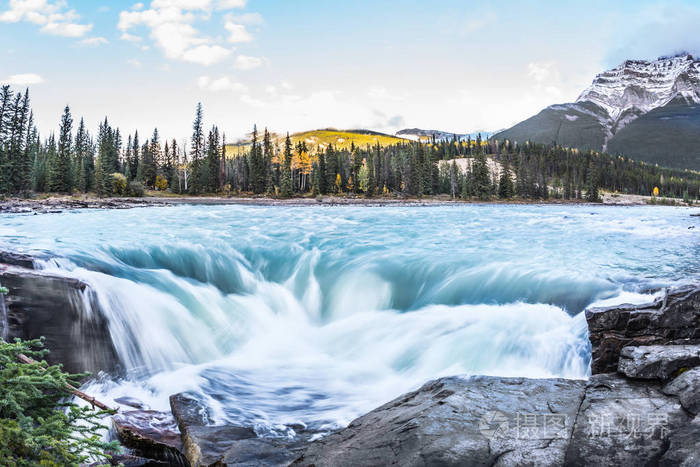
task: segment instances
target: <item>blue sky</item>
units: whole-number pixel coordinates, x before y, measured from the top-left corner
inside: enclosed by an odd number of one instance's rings
[[[11,82],[17,87],[29,85],[40,130],[47,133],[56,127],[62,107],[69,103],[76,117],[83,116],[92,130],[105,115],[126,133],[136,129],[148,135],[156,125],[166,137],[187,138],[196,102],[203,102],[207,123],[217,123],[232,140],[248,132],[254,123],[280,131],[328,127],[377,129],[392,132],[404,127],[433,128],[459,132],[502,129],[533,114],[550,104],[574,100],[598,72],[631,58],[651,58],[683,50],[700,53],[700,1],[515,1],[469,2],[452,0],[422,1],[397,1],[147,0],[142,2],[110,0],[0,0],[0,82]]]

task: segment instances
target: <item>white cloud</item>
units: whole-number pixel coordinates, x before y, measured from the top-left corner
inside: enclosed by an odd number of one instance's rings
[[[211,65],[219,62],[230,54],[231,50],[225,48],[217,45],[200,45],[184,52],[182,56],[183,61],[204,65]]]
[[[152,0],[148,9],[144,9],[143,5],[137,4],[130,10],[122,11],[119,16],[118,28],[122,33],[121,39],[136,42],[141,38],[133,34],[132,30],[143,25],[150,30],[150,37],[169,59],[178,60],[204,65],[210,65],[220,62],[230,55],[234,48],[225,47],[221,38],[205,36],[194,26],[196,20],[209,20],[214,9],[231,9],[245,7],[245,1],[239,0],[229,1],[197,0]],[[230,33],[229,42],[247,42],[253,39],[243,25],[239,25],[226,21],[225,27]]]
[[[133,66],[134,67],[139,68],[143,65],[142,64],[139,60],[135,59],[128,59],[127,62],[129,64]]]
[[[23,74],[18,74],[12,75],[5,79],[0,82],[6,83],[11,85],[22,86],[44,83],[44,79],[40,75],[33,73],[27,73]]]
[[[231,91],[234,92],[248,92],[248,87],[241,83],[236,82],[225,76],[215,79],[213,79],[207,76],[202,76],[197,79],[197,84],[200,89],[204,89],[213,92]]]
[[[15,23],[24,21],[41,26],[41,31],[49,34],[67,37],[82,37],[92,29],[92,24],[82,24],[78,22],[80,16],[73,10],[67,10],[65,1],[59,0],[52,2],[48,0],[10,0],[8,9],[0,13],[0,22]]]
[[[252,41],[253,39],[252,35],[247,31],[245,26],[241,24],[237,24],[229,21],[227,21],[224,27],[229,33],[228,41],[233,43],[248,42]]]
[[[121,37],[119,37],[123,40],[133,42],[138,42],[142,40],[142,38],[138,36],[127,33],[122,33]]]
[[[240,55],[235,58],[234,64],[234,68],[241,70],[250,70],[258,67],[262,65],[264,60],[262,58],[250,56]]]
[[[244,8],[246,4],[246,0],[218,0],[216,7],[221,10],[239,8]]]
[[[264,22],[263,18],[259,13],[255,12],[248,13],[244,13],[236,15],[230,14],[226,15],[226,19],[231,22],[240,24],[249,25],[259,25]]]
[[[368,93],[368,97],[374,100],[397,101],[403,100],[403,98],[397,95],[391,93],[384,87],[372,87]]]
[[[80,44],[90,47],[97,47],[103,44],[107,44],[109,42],[106,38],[102,37],[90,37],[84,39],[80,41]]]

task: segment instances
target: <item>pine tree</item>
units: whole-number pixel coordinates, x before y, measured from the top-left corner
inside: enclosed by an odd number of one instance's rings
[[[282,176],[280,191],[280,196],[283,198],[288,198],[292,196],[292,175],[291,171],[292,151],[292,144],[288,133],[285,141],[284,156],[284,163],[281,178]]]
[[[510,173],[510,167],[507,159],[503,164],[501,173],[499,181],[498,192],[499,198],[504,199],[508,199],[513,197],[514,193],[514,188],[512,179]]]
[[[588,168],[587,178],[586,195],[586,199],[591,202],[596,202],[600,201],[599,194],[599,186],[598,173],[596,169],[595,164],[591,162]]]
[[[72,176],[71,164],[72,156],[71,152],[72,146],[72,119],[69,107],[66,106],[61,120],[57,153],[49,168],[49,182],[50,190],[52,191],[71,194],[72,190]]]
[[[207,144],[207,162],[208,174],[206,184],[208,191],[215,192],[219,190],[221,184],[219,179],[220,169],[220,151],[221,153],[218,128],[214,126],[209,133]]]
[[[193,130],[190,153],[192,162],[191,178],[191,182],[189,185],[190,193],[200,193],[204,188],[201,183],[202,179],[204,149],[203,114],[202,106],[199,102],[197,105],[195,119],[193,123]]]

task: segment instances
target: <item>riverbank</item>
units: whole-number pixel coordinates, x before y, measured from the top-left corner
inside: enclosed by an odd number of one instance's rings
[[[417,207],[468,204],[546,204],[557,205],[588,204],[618,206],[637,206],[653,204],[687,206],[681,199],[675,199],[653,202],[650,196],[609,193],[603,193],[600,203],[590,203],[584,200],[566,200],[560,199],[538,200],[494,200],[490,201],[472,200],[468,201],[454,200],[445,195],[414,198],[380,197],[371,198],[342,196],[299,197],[287,199],[279,199],[266,197],[242,196],[231,197],[217,196],[147,196],[139,198],[100,198],[90,195],[76,196],[54,195],[36,199],[8,198],[0,200],[0,213],[23,213],[27,214],[54,213],[77,209],[128,209],[138,207],[185,205],[240,205],[263,206],[364,206],[372,207],[393,206],[413,206]]]

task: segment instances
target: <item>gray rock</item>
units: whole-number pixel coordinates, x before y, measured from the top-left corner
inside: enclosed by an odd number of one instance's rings
[[[700,365],[700,345],[653,345],[649,346],[626,346],[621,351],[618,366],[618,371],[630,378],[645,379],[657,379],[665,381],[675,376],[679,370],[691,368]]]
[[[248,427],[232,426],[210,426],[211,418],[208,408],[195,399],[183,393],[170,396],[171,410],[182,433],[183,451],[191,466],[240,466],[247,465],[286,466],[299,455],[299,451],[304,443],[304,439],[294,440],[262,439],[258,437],[254,430]]]
[[[584,398],[578,414],[566,455],[566,466],[592,466],[605,465],[626,466],[655,465],[661,456],[667,453],[669,433],[682,428],[689,423],[690,418],[675,397],[668,397],[662,393],[659,384],[647,381],[634,381],[615,374],[593,375],[587,385]]]
[[[665,467],[695,467],[700,466],[700,416],[696,416],[690,423],[672,432],[669,437],[669,447],[659,461],[659,465]]]
[[[112,423],[118,438],[123,445],[131,449],[140,457],[167,462],[171,465],[176,465],[186,466],[187,462],[182,454],[182,443],[179,430],[173,417],[170,413],[150,410],[134,410],[120,413],[112,417]]]
[[[0,264],[20,267],[28,269],[34,269],[34,259],[32,256],[21,253],[14,252],[8,251],[0,251]]]
[[[681,404],[688,411],[695,415],[700,414],[700,367],[696,367],[682,373],[661,389],[665,394],[678,396]]]
[[[196,399],[184,393],[178,393],[169,397],[171,411],[176,421],[181,432],[185,432],[189,428],[195,426],[207,426],[210,422],[210,414],[207,408]]]
[[[23,339],[46,338],[45,345],[51,351],[46,358],[50,363],[62,363],[67,371],[75,373],[85,372],[112,371],[117,369],[119,362],[109,331],[107,322],[101,313],[95,312],[99,307],[87,284],[79,280],[50,274],[43,271],[9,266],[0,269],[0,283],[9,289],[9,294],[5,295],[6,315],[2,334],[8,339],[19,338]]]
[[[653,303],[642,305],[627,305],[605,308],[590,308],[585,311],[592,348],[591,370],[593,374],[613,372],[617,370],[619,355],[622,348],[628,346],[686,344],[700,344],[700,287],[691,286],[671,291]]]
[[[355,420],[345,429],[312,443],[293,465],[302,466],[359,466],[382,465],[419,466],[428,465],[497,465],[502,466],[529,465],[554,466],[562,465],[578,408],[583,396],[585,382],[577,380],[509,378],[476,376],[469,378],[452,377],[439,379],[426,384],[418,390],[400,397]]]

